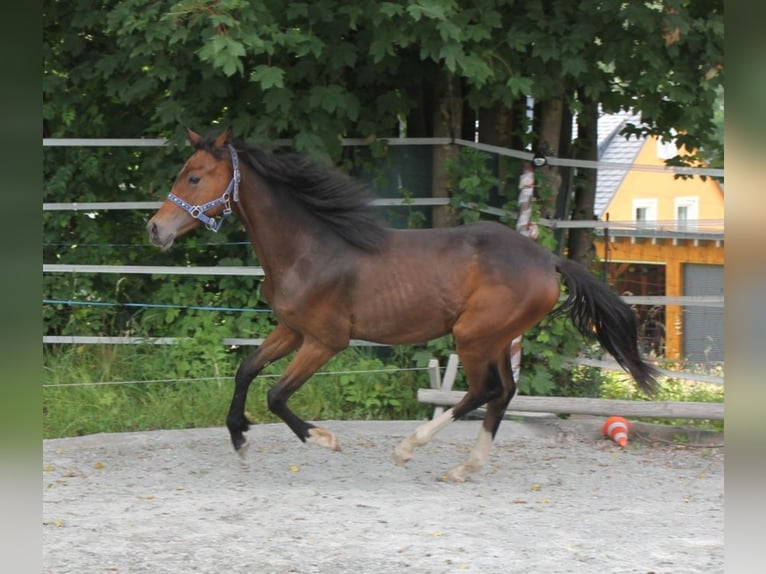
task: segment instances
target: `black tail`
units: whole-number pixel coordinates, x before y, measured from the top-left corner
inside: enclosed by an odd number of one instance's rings
[[[595,336],[604,349],[608,351],[625,370],[630,373],[641,389],[648,394],[654,394],[659,386],[655,378],[659,374],[657,370],[642,359],[638,349],[636,318],[632,310],[610,287],[593,276],[586,267],[573,260],[560,259],[556,267],[568,289],[568,298],[553,312],[558,313],[566,311],[579,331],[584,335],[591,338]]]

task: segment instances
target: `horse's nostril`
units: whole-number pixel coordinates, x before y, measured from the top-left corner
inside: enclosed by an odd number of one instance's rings
[[[150,236],[150,239],[154,241],[158,239],[158,229],[156,223],[150,221],[148,225],[147,224],[147,229]]]

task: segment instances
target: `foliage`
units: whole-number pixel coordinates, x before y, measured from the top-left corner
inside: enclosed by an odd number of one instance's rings
[[[401,373],[395,365],[384,363],[380,358],[367,356],[357,351],[354,355],[356,360],[354,370],[338,375],[338,382],[341,391],[344,410],[349,418],[360,419],[406,419],[423,412],[416,403],[416,389],[405,381],[413,379],[405,373]]]
[[[412,0],[397,3],[363,0],[352,5],[323,0],[311,3],[247,2],[240,0],[104,0],[95,11],[91,3],[48,1],[43,9],[44,119],[49,136],[102,134],[116,127],[121,136],[166,135],[181,142],[183,125],[203,127],[217,122],[232,125],[238,135],[260,138],[294,137],[296,147],[340,157],[339,136],[363,137],[395,134],[399,120],[418,106],[420,88],[431,81],[434,65],[466,84],[466,98],[474,109],[497,101],[509,107],[517,96],[529,95],[540,101],[584,85],[589,97],[611,109],[635,105],[644,112],[652,133],[668,135],[673,127],[692,145],[710,130],[712,105],[723,75],[723,13],[721,0],[676,0],[660,3],[547,0],[536,4],[514,0]],[[578,102],[568,95],[568,104],[577,112]]]
[[[522,394],[545,396],[588,396],[592,397],[597,395],[601,374],[598,369],[573,366],[566,361],[578,356],[591,357],[600,351],[598,347],[587,342],[565,315],[547,319],[525,333],[522,340],[522,368],[519,389]]]
[[[482,211],[489,207],[491,192],[499,187],[500,181],[490,166],[490,162],[494,159],[492,155],[472,148],[460,148],[458,161],[449,161],[447,167],[448,174],[454,183],[450,196],[450,204],[457,214],[462,224],[477,221],[482,217]]]

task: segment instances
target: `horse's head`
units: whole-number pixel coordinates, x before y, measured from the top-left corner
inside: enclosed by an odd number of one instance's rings
[[[237,201],[240,176],[236,152],[229,142],[231,133],[228,129],[216,137],[205,138],[187,128],[187,136],[195,151],[186,162],[178,174],[166,201],[148,222],[147,229],[150,241],[164,250],[169,249],[175,239],[201,224],[213,231],[217,231],[225,216],[231,214],[231,203]]]

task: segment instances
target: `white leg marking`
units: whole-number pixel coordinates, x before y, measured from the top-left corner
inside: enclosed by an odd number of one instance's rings
[[[400,443],[394,450],[392,454],[392,458],[395,463],[402,466],[412,459],[414,451],[416,447],[421,447],[429,443],[438,432],[453,422],[453,409],[450,408],[439,415],[435,418],[419,426],[414,433]]]
[[[476,442],[469,456],[465,462],[455,467],[448,472],[446,476],[448,480],[455,482],[464,482],[466,478],[469,474],[477,471],[485,465],[489,458],[489,454],[492,444],[493,438],[491,433],[482,427]]]
[[[327,448],[333,451],[340,451],[341,449],[338,441],[333,432],[323,428],[316,427],[309,430],[309,436],[306,440],[307,443],[314,444]]]

